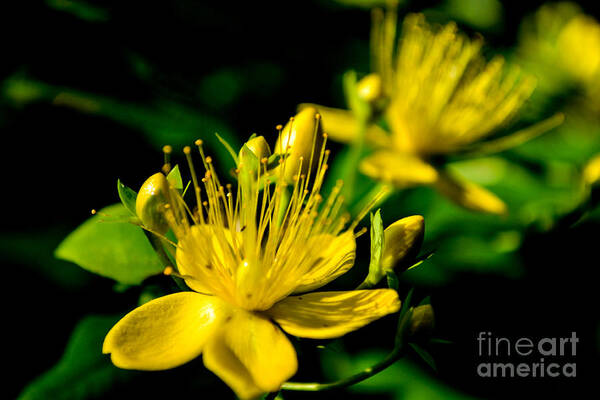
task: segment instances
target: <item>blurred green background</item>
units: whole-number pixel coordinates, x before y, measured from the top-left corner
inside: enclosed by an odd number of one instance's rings
[[[10,380],[4,389],[5,396],[32,398],[147,398],[195,396],[210,393],[209,398],[229,398],[229,389],[203,368],[200,359],[172,371],[144,373],[117,370],[100,352],[101,341],[112,324],[162,281],[152,277],[150,289],[116,284],[52,256],[61,239],[88,218],[90,210],[118,202],[116,178],[136,189],[162,165],[161,147],[169,143],[177,150],[201,136],[226,175],[230,160],[213,136],[215,131],[237,146],[254,131],[275,141],[275,125],[285,122],[303,101],[343,108],[342,73],[351,68],[363,74],[369,71],[370,6],[378,2],[358,0],[250,3],[207,3],[184,0],[166,2],[45,0],[18,2],[6,13],[0,88],[0,121],[9,187],[4,187],[0,258],[5,272],[4,297],[9,348],[4,357],[10,369]],[[385,226],[404,215],[423,214],[426,220],[425,250],[437,250],[432,259],[401,277],[403,289],[415,284],[417,297],[431,296],[437,319],[436,336],[454,342],[429,348],[437,364],[435,372],[414,354],[378,376],[345,392],[317,394],[315,398],[391,398],[414,399],[457,398],[499,398],[535,393],[536,397],[576,397],[596,375],[600,341],[595,278],[600,212],[591,213],[573,227],[563,222],[583,196],[576,177],[586,161],[600,149],[600,125],[597,111],[586,111],[575,89],[536,102],[525,111],[525,122],[557,109],[568,113],[565,125],[515,150],[492,157],[456,162],[455,167],[465,176],[491,189],[508,203],[512,216],[505,218],[477,215],[460,209],[426,188],[403,191],[382,206]],[[578,332],[577,378],[483,379],[475,373],[478,362],[476,335],[481,331],[514,338],[565,336]],[[516,52],[521,22],[544,2],[449,0],[403,2],[401,12],[424,11],[431,21],[457,20],[464,31],[484,34],[487,54],[501,53],[516,61],[523,57]],[[296,380],[328,380],[358,370],[391,348],[394,322],[391,316],[341,340],[326,343],[300,342],[300,369]],[[359,263],[339,286],[365,274],[368,262],[368,235],[359,240]],[[594,15],[592,1],[579,3],[588,14]],[[286,393],[285,398],[307,398],[306,394]],[[343,150],[341,145],[330,143],[333,155]]]

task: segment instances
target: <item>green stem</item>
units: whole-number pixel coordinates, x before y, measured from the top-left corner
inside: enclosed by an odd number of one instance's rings
[[[379,182],[364,196],[362,197],[361,201],[356,204],[351,211],[351,215],[355,216],[359,214],[373,199],[376,196],[381,192],[384,191],[384,194],[371,206],[371,210],[377,207],[386,201],[396,190],[388,184]]]
[[[395,346],[393,350],[380,362],[353,375],[334,382],[326,383],[287,382],[282,385],[281,390],[302,391],[322,391],[346,387],[363,381],[373,376],[389,367],[405,355],[406,341],[408,323],[412,315],[412,309],[409,308],[407,312],[400,314],[399,319]]]

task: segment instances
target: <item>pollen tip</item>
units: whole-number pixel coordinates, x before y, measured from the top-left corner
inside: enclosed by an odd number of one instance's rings
[[[190,146],[185,146],[183,149],[183,151],[186,155],[191,153],[191,149]]]
[[[206,157],[206,161],[208,164],[212,163],[212,157],[208,156]]]
[[[172,146],[170,145],[165,145],[164,147],[163,145],[162,151],[166,154],[170,154],[172,151]]]
[[[172,267],[171,266],[167,266],[163,271],[163,274],[166,276],[170,276],[174,271]]]
[[[197,146],[202,146],[203,142],[201,139],[198,139],[193,143]]]
[[[315,114],[315,119],[318,120],[320,120],[321,119],[321,115],[318,113]]]
[[[322,137],[326,139],[327,137],[328,139],[328,134],[326,133],[324,133],[323,132]]]
[[[267,164],[268,160],[268,158],[264,157],[261,159],[261,163],[263,164]]]
[[[98,212],[94,209],[92,209],[91,212],[92,215],[94,215]]]
[[[277,124],[279,125],[276,125],[276,130],[280,131],[281,129],[282,131],[283,127],[281,124]]]

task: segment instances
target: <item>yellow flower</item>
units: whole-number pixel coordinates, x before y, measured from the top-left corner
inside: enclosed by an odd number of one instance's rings
[[[297,370],[296,351],[282,330],[294,336],[322,339],[339,337],[385,315],[396,312],[400,305],[397,293],[392,289],[313,292],[349,270],[354,263],[356,247],[354,229],[358,221],[351,222],[340,211],[339,185],[326,200],[319,193],[325,174],[329,152],[322,147],[315,150],[316,168],[304,172],[304,157],[287,157],[282,159],[275,184],[259,190],[261,178],[273,176],[267,174],[268,159],[263,157],[257,169],[249,155],[237,169],[239,185],[234,194],[231,184],[222,186],[213,166],[212,159],[203,153],[202,143],[197,141],[206,173],[200,181],[195,175],[190,147],[184,149],[190,164],[197,203],[195,209],[189,210],[178,192],[171,187],[161,212],[178,239],[175,254],[178,272],[167,271],[183,278],[192,291],[168,295],[149,302],[132,311],[116,324],[107,335],[103,347],[116,366],[129,369],[158,370],[176,367],[202,355],[205,366],[227,383],[240,398],[254,398],[263,393],[278,390]],[[296,135],[318,132],[319,118],[302,116],[294,119]],[[267,148],[259,138],[252,143],[252,154],[269,155]],[[289,186],[284,176],[293,165],[288,162],[296,163],[295,180]],[[303,144],[304,138],[296,137]]]
[[[365,140],[375,151],[360,163],[361,172],[377,180],[392,184],[400,188],[418,185],[432,185],[460,205],[472,210],[498,214],[506,213],[506,206],[490,192],[472,183],[466,184],[456,177],[433,165],[431,159],[441,156],[479,149],[499,151],[511,147],[540,133],[558,121],[553,120],[497,140],[481,142],[510,120],[533,92],[534,80],[522,74],[514,67],[507,68],[501,56],[487,62],[481,54],[482,39],[478,38],[472,40],[458,31],[454,22],[441,27],[433,27],[427,24],[423,15],[411,14],[405,18],[399,43],[395,46],[396,26],[396,14],[392,10],[385,15],[378,9],[374,14],[372,45],[375,71],[358,83],[359,97],[371,99],[374,93],[382,93],[387,99],[382,108],[374,111],[374,117],[381,116],[390,133],[383,129],[375,117],[365,131]],[[324,120],[324,129],[333,140],[353,143],[359,134],[359,122],[351,112],[316,105]]]
[[[521,35],[519,52],[524,61],[532,64],[545,79],[540,79],[540,83],[546,86],[546,90],[553,91],[570,82],[580,85],[591,95],[600,95],[600,24],[593,17],[583,14],[579,6],[573,3],[563,2],[543,5],[537,12],[524,23]]]

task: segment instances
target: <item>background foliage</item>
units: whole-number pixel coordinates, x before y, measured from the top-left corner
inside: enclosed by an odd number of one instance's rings
[[[5,272],[5,325],[10,337],[5,362],[12,368],[5,395],[38,398],[157,397],[176,393],[195,395],[211,390],[214,398],[230,395],[228,389],[196,361],[172,371],[143,374],[115,369],[99,351],[104,334],[118,317],[165,285],[161,278],[151,278],[147,289],[132,285],[144,278],[124,273],[120,283],[90,273],[69,262],[54,258],[54,251],[65,236],[89,217],[89,210],[117,203],[116,178],[135,189],[162,164],[161,146],[171,144],[176,150],[202,136],[225,174],[232,165],[212,134],[214,130],[237,146],[253,132],[275,139],[275,126],[294,114],[297,103],[308,102],[344,107],[341,76],[349,68],[368,73],[369,6],[374,2],[365,0],[257,3],[210,3],[181,0],[168,2],[47,0],[19,2],[7,13],[9,34],[4,35],[0,93],[0,123],[9,184],[4,188],[0,256]],[[517,149],[491,158],[463,161],[455,165],[462,174],[494,191],[508,203],[512,215],[505,219],[472,214],[456,207],[426,188],[406,191],[390,199],[381,211],[386,225],[407,214],[424,214],[426,221],[425,249],[438,251],[430,261],[402,276],[401,286],[417,285],[417,297],[430,296],[437,315],[437,335],[454,343],[431,348],[437,367],[436,373],[417,357],[410,357],[377,377],[350,389],[345,398],[363,397],[416,399],[480,397],[497,398],[528,392],[541,396],[574,395],[597,374],[599,340],[598,299],[594,280],[599,212],[570,228],[562,226],[559,219],[577,203],[581,193],[575,177],[587,159],[600,149],[600,123],[592,118],[578,116],[581,107],[568,94],[544,105],[544,109],[567,109],[572,116],[564,126]],[[580,338],[577,379],[486,380],[477,376],[476,334],[484,330],[511,337],[569,336],[575,330]],[[431,21],[457,20],[465,30],[485,35],[488,54],[503,53],[513,59],[520,22],[543,2],[451,1],[407,2],[401,12],[424,10]],[[299,379],[331,379],[367,364],[390,345],[394,321],[388,318],[323,348],[301,343]],[[345,281],[365,275],[368,262],[367,234],[358,245],[363,258]],[[86,254],[62,256],[83,264]],[[341,145],[331,144],[332,152],[341,158]],[[581,4],[592,15],[590,4]],[[155,270],[150,259],[145,267]],[[286,398],[303,398],[290,393]]]

